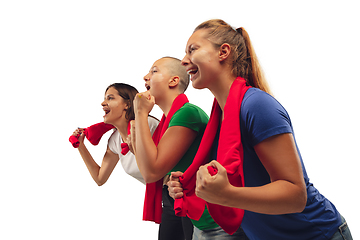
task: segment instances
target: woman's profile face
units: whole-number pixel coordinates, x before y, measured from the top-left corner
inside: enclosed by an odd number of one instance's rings
[[[186,66],[186,70],[190,76],[190,79],[194,88],[200,89],[204,88],[208,88],[211,83],[212,79],[216,76],[219,71],[219,50],[215,49],[213,43],[208,40],[207,37],[208,34],[206,30],[198,30],[192,34],[187,43],[185,52],[186,54],[182,61],[182,65]]]
[[[126,111],[128,108],[128,106],[125,100],[120,96],[118,92],[114,87],[110,87],[106,92],[105,95],[104,100],[101,105],[103,106],[103,111],[104,109],[105,115],[102,117],[104,118],[104,122],[110,124],[114,125],[120,121],[126,121],[125,114],[126,116]]]

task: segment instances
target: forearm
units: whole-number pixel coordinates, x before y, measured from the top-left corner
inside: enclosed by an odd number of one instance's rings
[[[306,190],[304,193],[304,188],[284,180],[279,180],[260,187],[241,187],[227,186],[221,194],[223,195],[219,204],[226,206],[233,207],[264,214],[271,214],[275,215],[302,212],[306,203]]]
[[[135,154],[137,163],[140,171],[146,182],[154,182],[162,178],[163,176],[159,176],[158,172],[159,172],[156,165],[158,152],[155,144],[152,138],[147,118],[147,114],[136,113],[136,117],[135,126],[136,132],[135,130],[136,145],[135,143],[136,150]]]
[[[81,144],[78,148],[78,150],[88,170],[90,174],[94,180],[99,186],[103,184],[104,183],[100,182],[99,177],[100,166],[96,163],[88,150],[84,144]]]

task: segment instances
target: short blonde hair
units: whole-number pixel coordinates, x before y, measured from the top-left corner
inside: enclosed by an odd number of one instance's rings
[[[178,76],[180,80],[179,86],[179,90],[183,93],[185,92],[189,84],[189,76],[186,71],[186,67],[181,64],[181,60],[173,57],[167,57],[169,56],[161,58],[168,60],[166,66],[171,76]]]

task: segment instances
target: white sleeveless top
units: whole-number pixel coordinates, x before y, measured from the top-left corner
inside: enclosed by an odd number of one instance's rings
[[[115,130],[110,137],[108,141],[108,146],[110,150],[114,153],[119,155],[119,159],[126,173],[138,180],[144,184],[145,184],[145,182],[141,174],[136,162],[135,155],[130,151],[125,155],[121,155],[121,143],[123,142],[119,132]],[[159,121],[158,120],[154,118],[149,116],[148,118],[148,122],[151,134],[152,135],[157,127],[159,123]]]

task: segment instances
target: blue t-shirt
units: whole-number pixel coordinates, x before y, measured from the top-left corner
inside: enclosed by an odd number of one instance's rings
[[[297,149],[301,161],[303,173],[307,189],[307,201],[306,206],[303,212],[299,213],[279,215],[271,215],[255,213],[250,211],[245,211],[244,217],[241,225],[245,233],[250,239],[271,240],[284,240],[329,239],[337,230],[341,223],[341,217],[333,204],[321,194],[318,191],[309,180],[298,147]],[[264,140],[272,136],[285,133],[292,133],[296,142],[290,118],[288,114],[281,104],[268,94],[256,88],[251,88],[246,93],[242,102],[240,116],[240,121],[241,135],[244,152],[244,161],[243,165],[244,173],[245,187],[254,187],[266,185],[271,182],[268,174],[255,152],[254,146]],[[216,150],[212,154],[213,159],[216,159]]]

